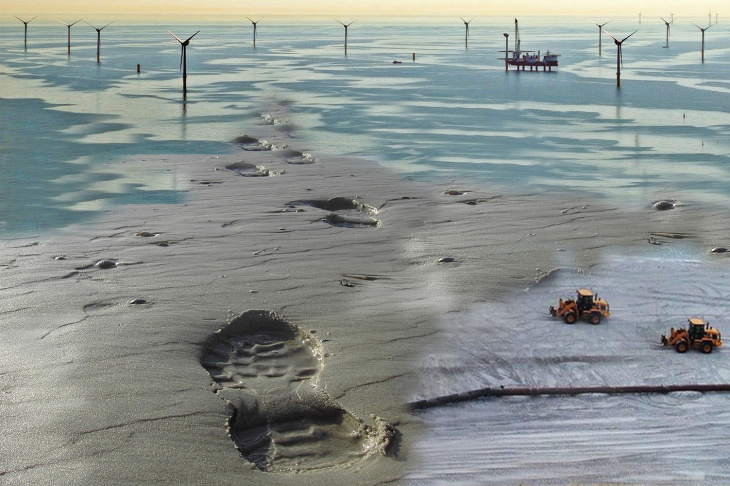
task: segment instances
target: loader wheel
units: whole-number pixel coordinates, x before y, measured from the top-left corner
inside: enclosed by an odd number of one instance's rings
[[[675,347],[677,353],[685,353],[688,349],[689,347],[687,342],[685,341],[679,341],[681,342],[677,343],[676,348]]]
[[[712,352],[713,348],[713,347],[712,343],[708,342],[705,342],[701,344],[700,350],[705,354],[709,354]]]
[[[576,314],[574,312],[570,312],[566,314],[565,314],[563,319],[566,324],[573,324],[576,322],[577,318]]]
[[[597,312],[595,312],[590,314],[589,318],[589,322],[594,325],[596,325],[600,324],[601,320],[601,314]]]

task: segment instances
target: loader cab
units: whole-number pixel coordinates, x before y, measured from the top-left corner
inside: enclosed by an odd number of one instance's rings
[[[703,319],[694,317],[688,319],[689,327],[688,332],[691,339],[700,339],[704,336],[706,331],[709,327],[709,323]]]
[[[593,308],[594,304],[594,299],[597,296],[591,290],[587,289],[577,289],[577,299],[576,303],[579,310],[582,311],[587,311]]]

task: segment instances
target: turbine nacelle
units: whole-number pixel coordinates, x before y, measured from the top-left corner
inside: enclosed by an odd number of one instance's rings
[[[82,21],[84,19],[80,19],[70,24],[68,24],[59,20],[56,20],[63,25],[67,26],[69,28]]]
[[[335,20],[339,23],[347,30],[347,28],[358,20],[359,19],[357,19],[353,21],[348,24],[346,24],[336,19]]]
[[[635,34],[638,31],[635,31],[630,34],[621,40],[619,41],[618,39],[608,32],[604,30],[604,32],[612,38],[617,46],[619,46],[626,40]]]
[[[180,71],[182,70],[185,51],[185,49],[189,44],[191,39],[197,35],[201,31],[198,31],[186,39],[184,41],[168,30],[167,29],[167,32],[179,42],[181,46]]]
[[[88,22],[84,20],[85,23],[93,28],[99,33],[104,29],[113,23],[115,21],[112,21],[100,28],[98,28]]]
[[[700,27],[692,22],[689,22],[693,25],[699,29],[704,33],[704,31],[705,31],[711,27],[712,27],[712,25],[708,25],[708,26],[704,28]]]
[[[27,21],[24,20],[16,16],[14,17],[26,25],[26,28],[28,24],[37,18],[37,16],[34,17]]]

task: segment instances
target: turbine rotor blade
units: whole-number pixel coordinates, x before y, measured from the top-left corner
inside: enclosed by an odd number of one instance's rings
[[[97,30],[101,30],[100,31],[112,24],[115,21],[112,21],[110,22],[99,29]]]
[[[612,38],[616,44],[617,45],[621,44],[620,43],[616,37],[615,37],[607,31],[603,30],[603,32],[604,32]]]
[[[188,42],[200,32],[200,30],[198,31],[184,41],[185,46],[186,45],[190,43]]]
[[[637,32],[638,31],[635,31],[633,32],[624,38],[621,42],[622,43]]]
[[[181,44],[181,50],[180,65],[179,70],[182,70],[184,53],[185,49],[184,45]]]
[[[174,34],[168,30],[166,31],[172,36],[181,44],[184,42]]]

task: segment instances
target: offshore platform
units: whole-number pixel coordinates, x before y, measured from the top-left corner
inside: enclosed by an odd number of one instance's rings
[[[545,71],[552,71],[552,67],[557,67],[559,54],[552,53],[548,50],[544,56],[540,57],[540,51],[533,55],[534,51],[521,50],[519,33],[518,20],[515,19],[514,49],[509,51],[509,34],[504,32],[505,42],[505,50],[500,52],[505,52],[505,57],[499,59],[505,61],[505,71],[509,70],[509,66],[515,66],[517,70],[525,71],[526,66],[531,71],[539,71],[540,66]]]

